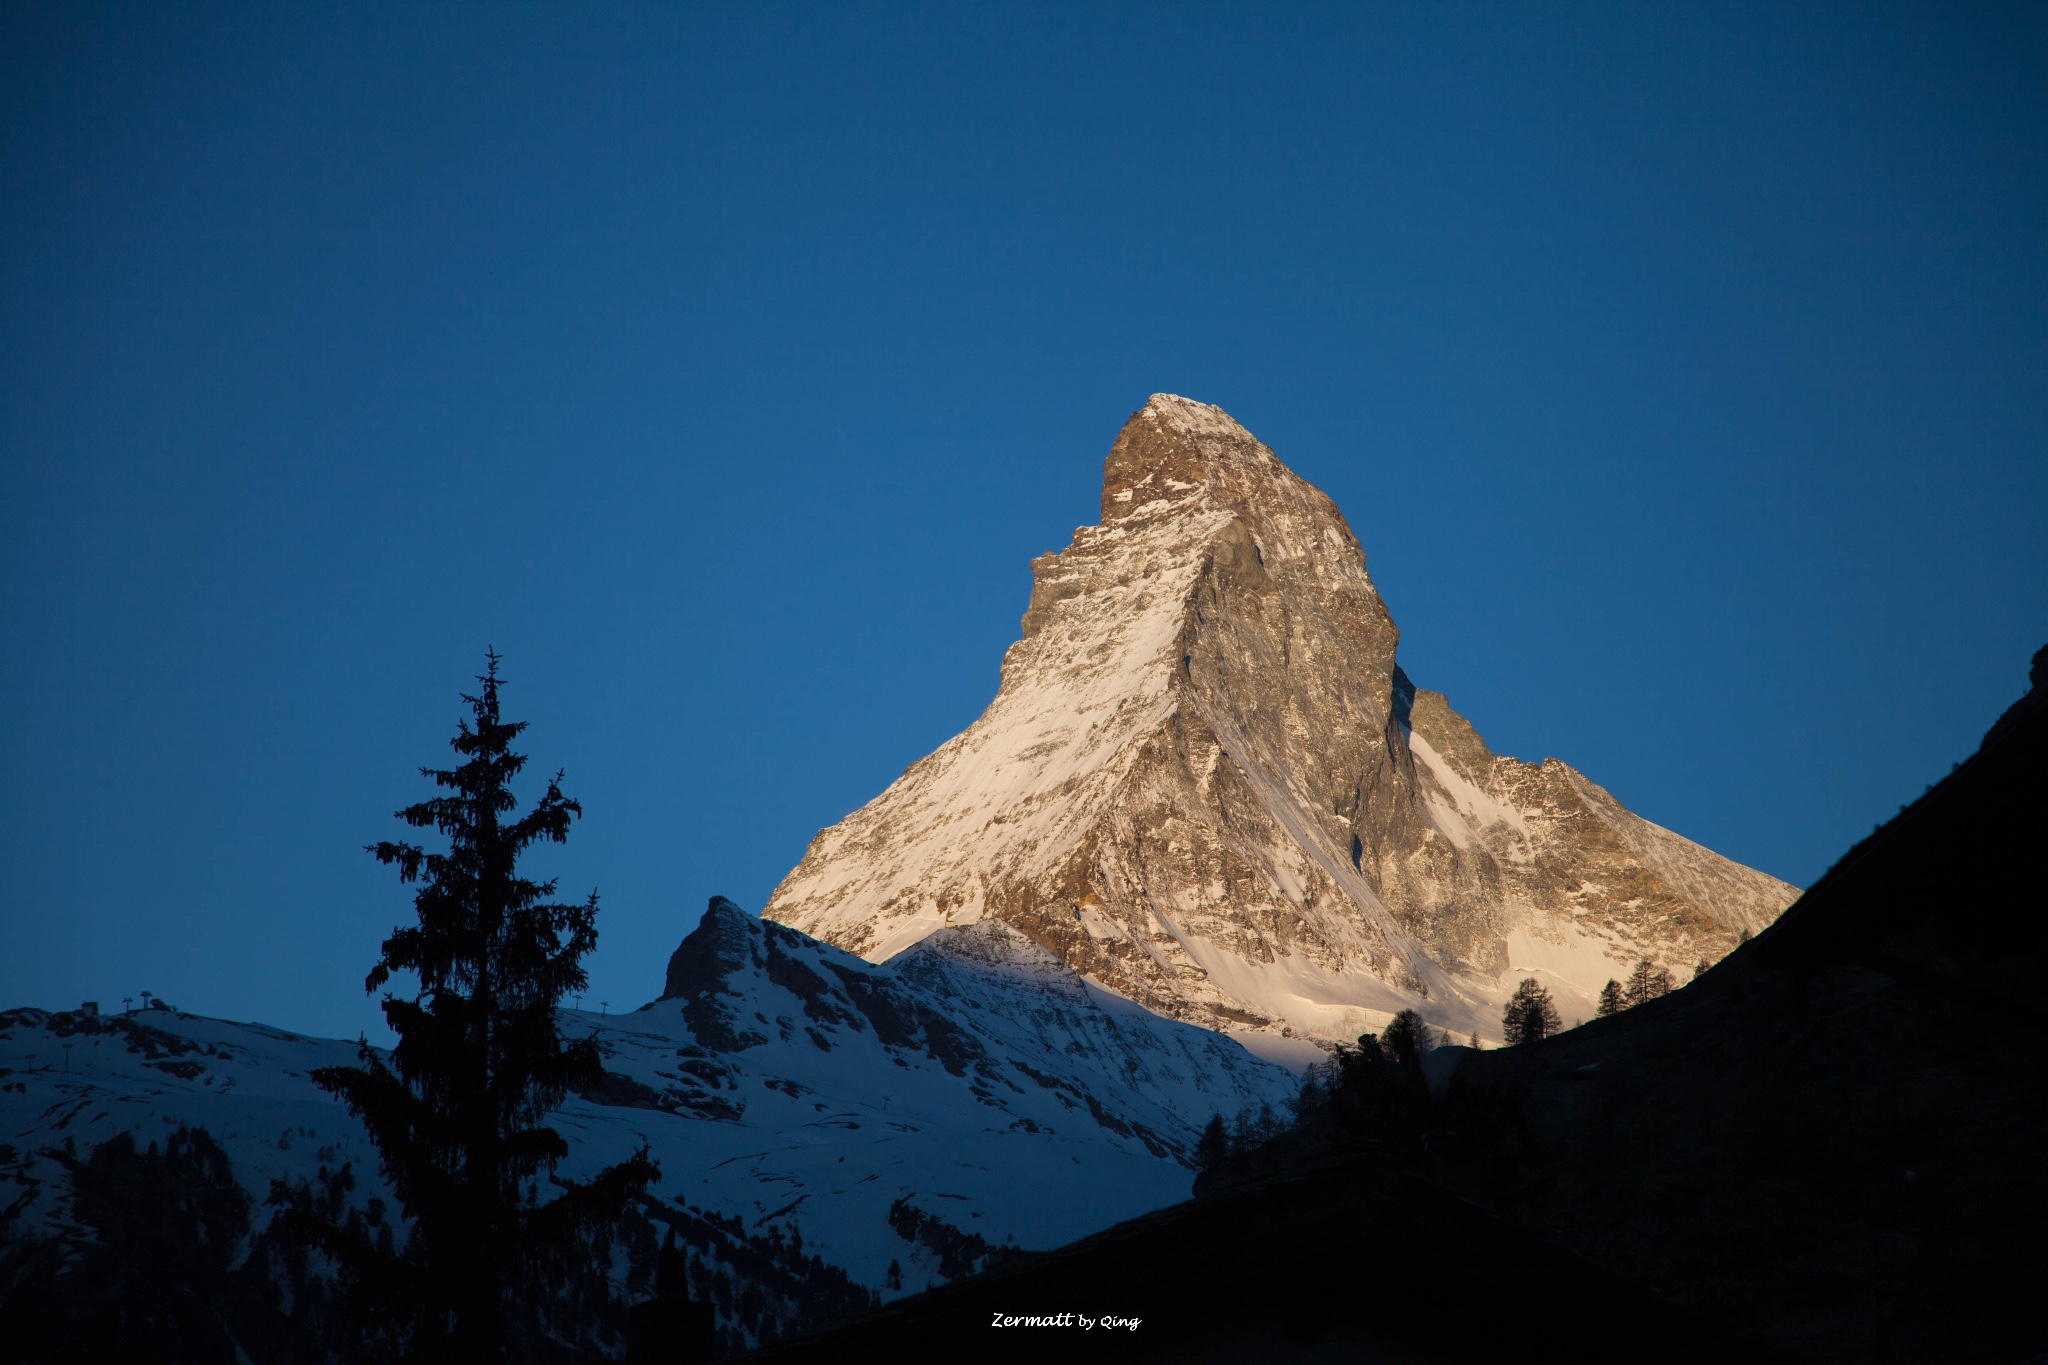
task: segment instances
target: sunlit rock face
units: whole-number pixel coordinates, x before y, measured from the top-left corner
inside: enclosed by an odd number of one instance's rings
[[[1004,656],[999,693],[978,720],[840,823],[819,833],[763,914],[878,962],[949,926],[999,919],[1096,982],[1166,1016],[1241,1033],[1249,1045],[1286,1053],[1289,1039],[1347,1039],[1409,1006],[1456,1034],[1498,1038],[1500,1004],[1525,975],[1545,980],[1566,1019],[1591,1015],[1601,983],[1649,957],[1683,978],[1777,916],[1797,890],[1632,815],[1601,788],[1556,758],[1533,764],[1494,754],[1440,694],[1414,688],[1396,663],[1398,632],[1366,571],[1364,552],[1335,506],[1219,408],[1157,394],[1120,431],[1105,461],[1100,525],[1078,528],[1066,550],[1037,559],[1021,637]]]

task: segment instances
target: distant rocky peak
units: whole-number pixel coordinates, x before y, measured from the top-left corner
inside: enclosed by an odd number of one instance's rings
[[[1221,409],[1169,394],[1156,394],[1124,424],[1105,459],[1101,502],[1102,522],[1107,527],[1136,515],[1150,515],[1249,482],[1245,475],[1273,480],[1285,474],[1284,468],[1253,436]]]
[[[1124,423],[1104,462],[1100,529],[1107,532],[1193,511],[1229,513],[1239,524],[1236,534],[1260,557],[1333,557],[1363,567],[1362,549],[1330,499],[1283,464],[1278,457],[1223,409],[1170,394],[1156,394]]]
[[[1561,761],[1526,764],[1493,753],[1441,694],[1417,688],[1395,664],[1399,633],[1367,572],[1364,552],[1334,503],[1218,407],[1158,393],[1122,425],[1104,461],[1101,524],[1077,528],[1067,548],[1032,561],[1032,592],[993,701],[971,728],[913,765],[875,801],[817,836],[763,913],[878,963],[946,931],[996,920],[1082,977],[1168,1016],[1243,1032],[1344,1039],[1410,1005],[1459,1035],[1497,1033],[1500,1001],[1530,974],[1555,985],[1563,1009],[1589,1013],[1604,981],[1647,957],[1681,972],[1720,955],[1787,905],[1794,890],[1645,822]]]
[[[684,938],[669,959],[661,1000],[722,991],[733,972],[756,964],[759,931],[753,917],[725,897],[713,895],[696,928]]]

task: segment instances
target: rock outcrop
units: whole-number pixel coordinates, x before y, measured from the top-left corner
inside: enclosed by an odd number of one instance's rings
[[[1497,757],[1440,694],[1414,688],[1396,662],[1398,632],[1368,574],[1362,548],[1333,504],[1218,408],[1158,394],[1127,422],[1105,459],[1100,525],[1078,528],[1067,550],[1037,558],[1021,638],[1005,655],[997,697],[969,729],[911,767],[875,800],[817,836],[763,914],[878,962],[949,926],[1001,920],[1092,980],[1166,1016],[1250,1035],[1345,1039],[1409,1006],[1456,1033],[1498,1037],[1500,1003],[1524,975],[1545,979],[1566,1018],[1591,1016],[1600,984],[1647,957],[1684,976],[1773,920],[1797,890],[1638,818],[1566,763]]]

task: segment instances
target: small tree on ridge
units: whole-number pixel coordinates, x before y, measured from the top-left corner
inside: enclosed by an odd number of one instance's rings
[[[1200,1136],[1195,1151],[1195,1163],[1198,1171],[1207,1172],[1221,1169],[1230,1155],[1229,1137],[1223,1116],[1219,1113],[1214,1115]]]
[[[1433,1029],[1412,1009],[1405,1009],[1397,1013],[1380,1035],[1380,1044],[1393,1064],[1405,1071],[1419,1069],[1422,1057],[1437,1046],[1439,1041]]]
[[[1667,994],[1673,989],[1674,981],[1670,971],[1646,959],[1639,962],[1623,989],[1623,999],[1626,1006],[1632,1007]]]
[[[1549,992],[1533,977],[1522,981],[1504,1009],[1503,1024],[1506,1041],[1510,1046],[1539,1041],[1561,1030],[1561,1020]]]

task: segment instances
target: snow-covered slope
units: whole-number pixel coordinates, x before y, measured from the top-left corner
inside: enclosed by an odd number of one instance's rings
[[[1055,959],[1000,924],[938,936],[880,968],[717,901],[671,961],[667,997],[607,1029],[608,1067],[657,1089],[683,1113],[744,1104],[734,1122],[692,1137],[691,1159],[703,1199],[752,1217],[801,1215],[807,1240],[836,1249],[856,1276],[874,1283],[905,1247],[885,1230],[890,1201],[915,1191],[921,1206],[989,1239],[1040,1248],[1186,1195],[1192,1177],[1182,1162],[1207,1117],[1290,1097],[1295,1078],[1215,1034],[1160,1019],[1081,981]],[[700,1055],[679,1057],[673,1040],[687,1030]],[[672,1170],[675,1187],[689,1191],[690,1175]]]
[[[1567,1017],[1590,1015],[1601,984],[1647,956],[1680,973],[1721,955],[1788,905],[1796,890],[1639,819],[1565,764],[1496,758],[1439,694],[1417,691],[1394,662],[1398,634],[1367,573],[1363,551],[1333,504],[1218,408],[1157,394],[1123,428],[1105,461],[1100,524],[1078,528],[1067,550],[1033,560],[1034,589],[995,698],[974,725],[908,770],[875,800],[817,836],[763,914],[880,962],[950,926],[1005,922],[1084,975],[1169,1016],[1242,1033],[1252,1045],[1276,1048],[1297,1035],[1345,1040],[1408,1006],[1457,1033],[1499,1037],[1500,1003],[1524,975],[1546,978]]]
[[[887,1296],[893,1261],[905,1292],[942,1277],[940,1242],[971,1263],[985,1258],[975,1245],[1048,1248],[1188,1195],[1193,1175],[1182,1160],[1208,1116],[1285,1100],[1296,1080],[1219,1035],[1155,1017],[1089,984],[1013,931],[994,924],[938,936],[881,968],[717,900],[674,955],[663,998],[628,1016],[567,1013],[564,1028],[596,1035],[606,1056],[607,1082],[550,1119],[573,1149],[563,1175],[585,1174],[647,1143],[662,1166],[661,1199],[740,1220],[748,1233],[801,1231],[804,1249]],[[205,1128],[233,1160],[237,1179],[260,1200],[274,1178],[293,1182],[353,1162],[361,1199],[380,1193],[376,1157],[358,1123],[307,1078],[313,1067],[352,1064],[356,1045],[157,1009],[99,1018],[22,1008],[0,1016],[0,1177],[14,1180],[6,1231],[80,1235],[68,1203],[69,1174],[51,1149],[85,1152],[123,1130],[145,1143],[187,1125]],[[936,1234],[913,1243],[903,1207]]]

